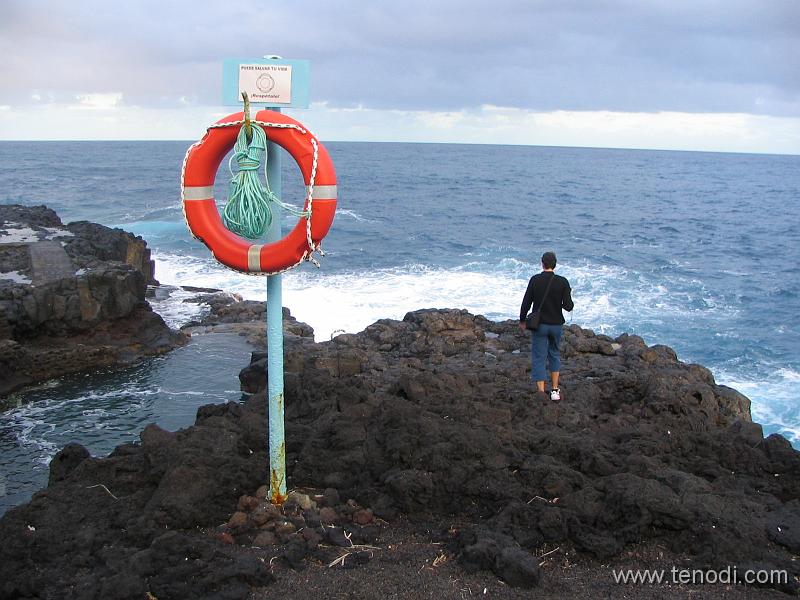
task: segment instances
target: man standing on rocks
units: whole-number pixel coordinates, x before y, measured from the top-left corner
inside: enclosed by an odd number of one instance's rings
[[[540,323],[537,329],[532,332],[531,347],[531,359],[532,363],[531,378],[536,382],[538,393],[545,394],[546,369],[550,371],[552,387],[550,393],[550,400],[561,401],[561,394],[559,386],[560,366],[560,343],[564,321],[562,310],[572,311],[574,305],[571,295],[571,288],[567,279],[554,273],[557,261],[555,253],[548,251],[541,256],[542,272],[532,277],[529,281],[520,310],[520,330],[526,331],[526,316],[530,307],[535,311],[540,311]]]

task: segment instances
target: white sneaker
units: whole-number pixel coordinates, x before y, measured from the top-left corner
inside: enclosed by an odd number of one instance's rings
[[[557,388],[550,391],[550,397],[551,401],[560,401],[561,399],[560,388]]]

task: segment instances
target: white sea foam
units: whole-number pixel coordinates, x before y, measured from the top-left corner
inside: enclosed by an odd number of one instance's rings
[[[38,418],[32,415],[26,414],[24,410],[14,409],[3,415],[3,420],[0,424],[0,432],[6,430],[16,436],[17,442],[28,454],[35,458],[36,463],[40,465],[47,465],[58,449],[55,443],[46,439],[45,433],[52,430],[53,426],[49,424],[45,418]]]
[[[747,377],[743,377],[741,373],[732,373],[722,370],[714,374],[718,383],[734,388],[747,396],[752,401],[751,409],[753,420],[765,426],[766,432],[775,431],[783,435],[795,445],[800,444],[800,407],[798,403],[797,384],[800,379],[800,373],[786,368],[781,368],[776,370],[772,377],[762,380],[755,380]]]
[[[378,270],[370,273],[355,272],[326,274],[322,271],[296,270],[285,274],[283,280],[283,303],[290,308],[294,316],[314,327],[317,340],[327,339],[334,330],[342,329],[348,332],[357,332],[381,318],[401,319],[408,311],[428,307],[462,307],[493,318],[510,318],[515,312],[513,306],[519,299],[511,299],[507,289],[524,287],[516,277],[509,275],[429,268],[422,265],[409,265],[403,268]],[[245,299],[266,300],[266,282],[264,278],[241,275],[205,260],[180,256],[159,254],[155,256],[157,263],[157,276],[161,282],[173,285],[191,285],[220,288],[241,294]]]
[[[371,220],[364,217],[352,210],[348,209],[343,209],[337,208],[336,213],[338,218],[344,216],[349,217],[359,222],[375,222]]]
[[[446,307],[464,308],[494,320],[513,319],[518,315],[519,307],[529,276],[537,271],[535,265],[506,256],[493,262],[472,260],[461,266],[448,268],[411,264],[400,267],[368,271],[328,273],[307,268],[296,269],[283,276],[283,303],[290,308],[294,316],[314,327],[317,340],[327,339],[335,329],[356,332],[381,318],[401,319],[407,312],[421,308]],[[725,305],[716,306],[716,299],[703,300],[705,293],[702,289],[677,291],[638,274],[602,265],[579,264],[559,266],[559,271],[571,281],[576,308],[567,320],[602,333],[617,334],[629,329],[632,319],[646,326],[654,326],[695,313],[705,319],[731,310]],[[245,299],[266,300],[266,283],[264,278],[238,274],[209,259],[159,253],[155,255],[157,276],[162,283],[218,288],[241,294]]]
[[[160,315],[168,326],[174,329],[179,328],[189,322],[199,318],[208,311],[208,308],[198,304],[184,302],[185,299],[196,296],[196,292],[190,292],[177,288],[170,292],[169,296],[164,298],[150,298],[148,300],[154,311]],[[167,282],[162,279],[162,284]]]
[[[107,405],[124,396],[131,397],[157,396],[162,391],[158,388],[144,388],[134,382],[122,386],[104,390],[91,390],[79,396],[62,399],[52,399],[19,405],[4,412],[0,425],[0,432],[5,431],[14,436],[19,447],[34,458],[37,465],[46,466],[64,442],[63,438],[76,428],[80,429],[79,435],[84,435],[87,429],[101,430],[118,428],[111,425],[122,414],[134,412],[136,408],[130,405],[122,406],[116,404],[111,408],[92,406],[97,403]],[[58,434],[53,433],[58,429],[56,423],[63,423],[70,420],[76,425]]]
[[[779,368],[776,373],[781,379],[795,383],[800,382],[800,373],[794,370],[787,368]]]

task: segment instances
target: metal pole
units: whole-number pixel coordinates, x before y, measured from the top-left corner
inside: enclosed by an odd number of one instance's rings
[[[267,275],[267,306],[268,396],[269,438],[270,464],[270,496],[272,504],[282,504],[286,499],[286,473],[284,419],[284,371],[282,309],[282,274]],[[281,195],[281,163],[280,146],[268,141],[267,153],[269,185],[279,199]],[[281,228],[282,210],[273,204],[273,223],[266,236],[267,243],[280,240],[282,236]]]

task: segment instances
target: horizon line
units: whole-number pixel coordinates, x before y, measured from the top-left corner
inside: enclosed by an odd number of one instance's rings
[[[749,151],[686,149],[664,148],[619,147],[609,146],[552,145],[513,143],[498,144],[494,143],[467,142],[417,141],[361,140],[319,140],[325,143],[384,144],[414,144],[437,145],[488,146],[547,148],[601,150],[639,151],[662,152],[679,152],[717,154],[768,156],[784,156],[791,157],[800,156],[800,152],[796,153],[784,153],[764,151]],[[179,142],[191,144],[198,140],[194,139],[0,139],[0,143],[111,143],[124,143],[128,142],[145,143],[170,143]]]

